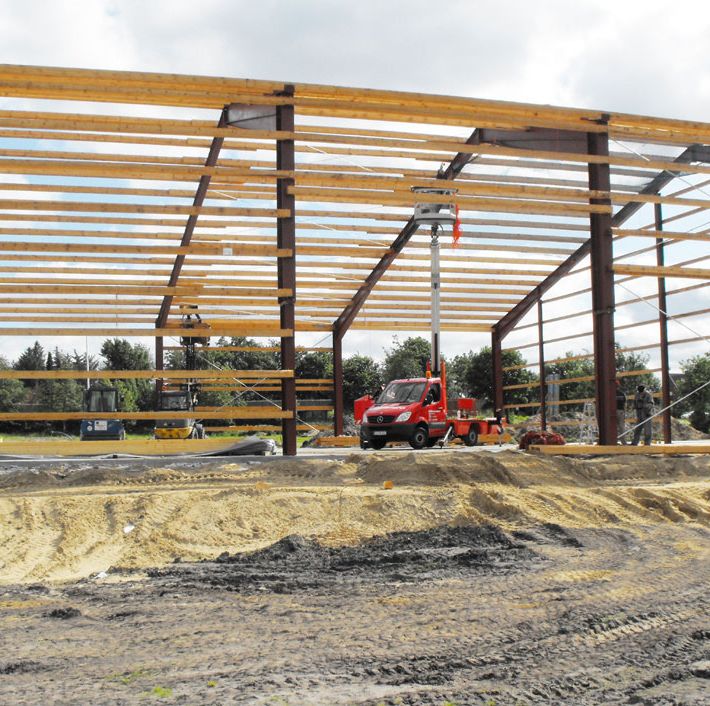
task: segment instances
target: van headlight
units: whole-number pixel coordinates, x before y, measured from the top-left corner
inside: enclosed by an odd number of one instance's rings
[[[411,411],[406,411],[399,414],[395,420],[395,423],[404,422],[408,421],[410,419],[411,415]]]

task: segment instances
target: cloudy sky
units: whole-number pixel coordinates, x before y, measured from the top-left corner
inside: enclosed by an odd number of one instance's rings
[[[705,0],[682,0],[672,3],[655,0],[623,0],[619,2],[552,0],[534,2],[513,0],[360,0],[351,3],[332,0],[201,0],[195,3],[183,0],[0,0],[0,62],[76,67],[203,74],[394,89],[573,106],[710,121],[710,3]],[[379,336],[352,333],[346,340],[346,353],[357,350],[380,356],[384,340]],[[460,342],[444,339],[444,350],[461,352]],[[681,330],[676,338],[692,335]]]

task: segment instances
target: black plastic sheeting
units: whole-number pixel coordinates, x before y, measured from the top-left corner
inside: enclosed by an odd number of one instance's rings
[[[229,446],[216,450],[200,452],[179,452],[147,455],[129,454],[117,452],[108,454],[104,453],[90,454],[91,442],[87,441],[87,453],[77,454],[71,457],[102,459],[100,458],[156,458],[167,457],[171,458],[180,457],[244,456],[259,455],[263,456],[276,454],[276,443],[270,439],[263,439],[256,437],[248,437]],[[23,459],[48,458],[40,454],[22,455],[1,454],[0,459]]]

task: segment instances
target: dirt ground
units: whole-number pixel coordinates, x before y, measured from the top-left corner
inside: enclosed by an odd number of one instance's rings
[[[0,704],[367,704],[480,704],[485,706],[635,704],[651,705],[710,704],[710,459],[702,457],[547,458],[518,453],[384,453],[328,461],[318,459],[255,463],[174,463],[161,469],[96,463],[17,469],[0,477]]]

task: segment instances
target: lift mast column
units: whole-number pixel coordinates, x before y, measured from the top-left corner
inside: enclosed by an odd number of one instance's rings
[[[430,253],[431,275],[431,372],[433,376],[440,376],[441,370],[440,323],[441,319],[440,300],[441,284],[439,231],[445,225],[453,226],[456,220],[455,205],[445,200],[456,193],[456,189],[421,187],[412,187],[412,191],[417,194],[426,195],[430,200],[416,204],[413,217],[418,225],[431,225],[431,244]]]
[[[440,271],[440,249],[438,233],[439,225],[432,225],[431,232],[431,358],[432,376],[440,376],[440,286],[441,282]]]

